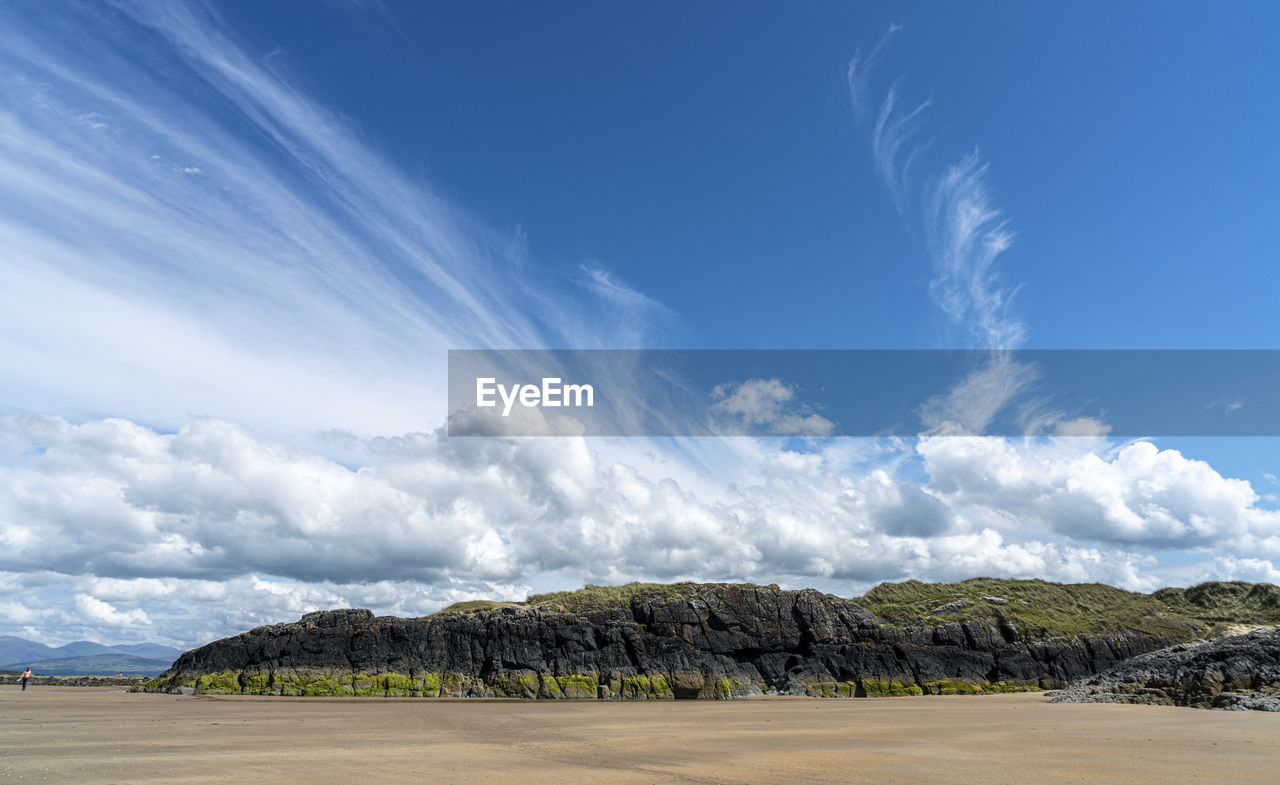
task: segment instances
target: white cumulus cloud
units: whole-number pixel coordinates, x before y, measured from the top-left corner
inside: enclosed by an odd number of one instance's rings
[[[111,627],[117,627],[137,625],[150,625],[151,622],[146,613],[140,609],[133,609],[126,611],[121,611],[112,605],[97,598],[84,594],[76,594],[75,599],[75,607],[85,620],[91,623]]]

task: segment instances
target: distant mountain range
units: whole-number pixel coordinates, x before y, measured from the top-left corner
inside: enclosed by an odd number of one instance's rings
[[[0,670],[23,670],[30,666],[35,673],[43,675],[114,675],[121,672],[154,675],[164,671],[182,652],[176,649],[153,643],[127,644],[110,646],[88,641],[77,641],[58,647],[53,647],[14,636],[0,636],[0,664]]]

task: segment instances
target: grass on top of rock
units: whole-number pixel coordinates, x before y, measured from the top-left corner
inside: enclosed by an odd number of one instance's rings
[[[453,613],[472,614],[507,607],[525,607],[524,603],[481,600],[469,600],[454,603],[431,615],[440,615]]]
[[[1017,629],[1020,636],[1030,641],[1129,632],[1185,640],[1217,634],[1229,624],[1280,624],[1280,589],[1271,584],[1209,582],[1186,589],[1162,589],[1152,594],[1132,592],[1102,584],[1061,584],[1035,579],[1002,579],[981,577],[953,583],[927,583],[915,580],[880,584],[862,596],[850,598],[884,621],[897,626],[934,626],[950,623],[992,623],[1001,620]],[[668,584],[635,582],[618,586],[589,585],[576,590],[531,595],[524,603],[476,600],[456,603],[438,613],[476,613],[506,607],[547,607],[560,611],[579,611],[627,605],[637,595],[653,595],[662,600],[677,600],[719,586],[734,585],[746,588],[765,588],[754,584],[693,583],[687,582]]]
[[[934,625],[951,622],[981,622],[1001,618],[1019,630],[1019,634],[1029,639],[1085,636],[1129,631],[1183,640],[1209,635],[1221,623],[1280,623],[1280,589],[1270,584],[1208,583],[1185,589],[1162,589],[1152,594],[1141,594],[1101,584],[1060,584],[1037,580],[977,578],[953,583],[926,583],[914,580],[881,584],[854,600],[887,622],[902,625]]]
[[[664,599],[674,599],[692,594],[703,588],[727,584],[702,584],[687,582],[668,584],[633,582],[624,585],[614,586],[600,586],[588,584],[582,589],[531,595],[526,602],[533,607],[546,606],[570,611],[626,605],[637,595],[657,594]],[[751,584],[734,584],[746,586]]]
[[[1223,582],[1205,582],[1189,588],[1165,588],[1157,591],[1152,595],[1174,611],[1194,617],[1217,626],[1237,625],[1268,625],[1280,623],[1280,587],[1267,583],[1254,584],[1241,581]]]
[[[634,596],[645,594],[656,594],[665,599],[674,599],[692,594],[707,588],[729,585],[757,588],[754,584],[741,584],[678,582],[673,584],[633,582],[624,585],[610,586],[600,586],[589,584],[580,589],[531,595],[523,602],[508,602],[481,600],[464,601],[452,604],[432,615],[451,613],[471,614],[505,607],[528,608],[548,607],[559,611],[578,611],[627,605]]]
[[[1060,584],[1037,580],[979,578],[953,583],[928,583],[912,580],[900,583],[882,583],[855,601],[888,622],[903,626],[934,625],[949,623],[987,623],[1000,618],[1017,629],[1024,639],[1067,638],[1125,632],[1134,632],[1177,639],[1189,639],[1205,632],[1209,626],[1195,617],[1176,612],[1152,595],[1131,592],[1101,584]]]

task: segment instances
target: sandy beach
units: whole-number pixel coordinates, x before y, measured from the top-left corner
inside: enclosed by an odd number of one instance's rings
[[[1141,706],[1050,704],[1039,694],[838,700],[765,698],[720,702],[549,702],[395,699],[308,699],[132,694],[104,688],[35,688],[25,691],[0,687],[0,780],[59,783],[389,783],[430,781],[444,783],[958,783],[1271,783],[1280,764],[1280,715]]]

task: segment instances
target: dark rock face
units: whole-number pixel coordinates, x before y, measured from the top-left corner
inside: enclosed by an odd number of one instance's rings
[[[566,612],[548,608],[506,607],[470,614],[454,613],[416,619],[375,617],[368,610],[336,610],[307,614],[299,622],[261,627],[182,654],[171,669],[150,684],[151,689],[319,695],[357,694],[491,696],[554,698],[723,698],[769,691],[816,695],[845,696],[995,691],[1057,687],[1168,643],[1166,639],[1124,634],[1081,640],[1022,641],[1013,627],[995,619],[991,625],[950,624],[934,627],[897,628],[883,623],[859,605],[811,590],[797,591],[727,585],[710,585],[636,595],[625,605]]]
[[[1135,657],[1101,673],[1075,682],[1054,697],[1053,702],[1105,702],[1189,706],[1198,708],[1280,710],[1280,627],[1255,630],[1249,634],[1176,645]]]

